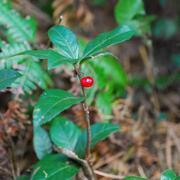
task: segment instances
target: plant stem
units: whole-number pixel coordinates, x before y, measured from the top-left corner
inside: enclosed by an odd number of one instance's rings
[[[90,155],[90,150],[91,146],[90,148],[91,142],[91,134],[90,123],[89,108],[86,101],[86,95],[84,87],[81,84],[82,93],[84,97],[84,101],[82,105],[83,105],[83,109],[85,113],[86,126],[87,130],[87,137],[86,152],[86,159],[89,163]],[[79,81],[82,77],[81,73],[80,72],[80,67],[74,66],[75,70],[76,73],[79,79]]]
[[[111,174],[102,172],[98,170],[95,170],[95,174],[100,175],[98,176],[102,176],[108,179],[110,179],[123,180],[124,178],[124,176]]]

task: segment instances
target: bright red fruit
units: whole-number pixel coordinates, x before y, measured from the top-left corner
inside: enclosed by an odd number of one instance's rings
[[[82,78],[81,78],[80,82],[81,80],[81,84],[82,86],[87,88],[92,86],[94,82],[94,79],[90,76],[86,76]]]

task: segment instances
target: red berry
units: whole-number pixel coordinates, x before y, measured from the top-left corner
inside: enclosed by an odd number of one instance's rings
[[[81,84],[82,86],[87,88],[92,86],[94,82],[94,79],[90,76],[86,76],[82,78],[81,78],[80,82],[81,80]]]

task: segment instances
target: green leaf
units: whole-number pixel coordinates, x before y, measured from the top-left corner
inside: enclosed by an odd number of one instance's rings
[[[5,68],[10,69],[18,69],[18,70],[22,76],[15,81],[12,85],[13,88],[18,88],[20,93],[26,93],[30,94],[38,87],[45,89],[52,84],[50,77],[47,72],[43,70],[40,63],[33,60],[36,59],[32,57],[28,57],[25,55],[18,55],[22,52],[31,49],[31,43],[35,41],[36,37],[35,35],[36,31],[36,22],[32,18],[28,17],[25,18],[20,16],[18,12],[13,9],[9,4],[10,1],[4,1],[0,0],[0,25],[2,32],[3,39],[7,41],[0,43],[1,48],[0,57],[0,70]]]
[[[56,144],[58,147],[68,149],[73,151],[78,139],[81,132],[78,126],[77,127],[74,123],[67,119],[63,117],[57,117],[53,122],[50,131],[50,136],[54,144]]]
[[[22,52],[30,50],[30,45],[26,42],[18,42],[20,43],[7,44],[3,44],[2,51],[0,54],[0,68],[16,68],[14,67],[19,68],[18,71],[23,75],[15,81],[12,86],[14,88],[18,88],[23,90],[22,93],[24,92],[30,94],[37,88],[37,86],[43,89],[47,89],[48,85],[52,85],[52,80],[51,80],[49,75],[46,71],[42,69],[41,64],[37,61],[34,60],[35,58],[25,55],[21,54]]]
[[[111,108],[112,100],[112,96],[107,92],[102,92],[98,94],[96,98],[96,106],[98,110],[100,113],[101,114],[106,116],[107,115],[111,115],[112,111],[112,106]]]
[[[176,174],[173,170],[169,169],[168,169],[164,171],[161,176],[160,180],[175,180],[176,178]]]
[[[118,23],[122,24],[128,22],[128,21],[133,19],[134,16],[139,15],[145,15],[144,5],[142,0],[119,0],[116,6],[115,7],[115,17]]]
[[[98,142],[103,140],[110,135],[110,134],[119,130],[119,125],[112,124],[108,123],[97,123],[91,126],[91,133],[92,137],[91,142],[91,148],[93,148]],[[83,158],[85,156],[85,152],[87,139],[87,133],[85,129],[81,134],[79,138],[75,148],[75,152],[81,157]]]
[[[25,18],[21,17],[19,13],[10,7],[7,2],[9,1],[3,1],[1,0],[0,3],[0,24],[4,25],[7,29],[7,34],[8,38],[9,36],[16,42],[20,42],[31,41],[31,42],[35,40],[36,24],[35,20],[33,18],[29,17]]]
[[[107,87],[109,84],[105,82],[110,81],[112,84],[113,82],[114,89],[117,85],[119,92],[119,88],[123,88],[126,87],[127,83],[127,75],[122,66],[115,57],[111,56],[106,56],[104,57],[100,57],[95,60],[90,60],[89,62],[90,66],[92,66],[95,72],[96,77],[98,84],[98,86],[102,88],[105,86]],[[113,68],[113,73],[112,71]]]
[[[125,176],[123,180],[147,180],[147,178],[145,178],[137,176],[126,176],[126,178]]]
[[[75,62],[79,57],[80,50],[79,49],[79,45],[75,34],[69,29],[61,25],[56,25],[49,29],[48,34],[50,39],[57,48],[57,49],[60,53],[61,54],[66,57],[70,59]]]
[[[0,70],[0,90],[4,89],[11,85],[15,80],[21,76],[20,73],[17,72],[17,71],[10,69],[2,69],[4,70]]]
[[[36,50],[26,51],[21,54],[24,54],[34,56],[40,59],[47,59],[48,61],[48,69],[50,70],[57,67],[58,66],[63,65],[61,64],[72,63],[72,60],[68,59],[68,58],[63,56],[55,51],[50,49],[46,49],[48,50]]]
[[[65,156],[58,154],[50,154],[52,155],[48,155],[45,157],[34,166],[33,171],[31,176],[31,180],[69,180],[78,173],[79,169],[79,168],[70,162],[68,160]]]
[[[65,110],[69,108],[73,105],[80,103],[85,98],[80,97],[76,97],[74,96],[70,93],[63,90],[55,89],[51,89],[46,91],[40,96],[40,97],[36,105],[34,110],[33,117],[34,126],[38,126],[46,123],[50,121],[54,118],[60,113]]]
[[[34,127],[34,131],[33,142],[35,151],[38,158],[41,159],[46,155],[51,153],[52,151],[52,144],[50,140],[49,136],[45,129],[44,129],[40,127]]]
[[[156,16],[141,16],[139,17],[138,17],[134,19],[127,22],[126,24],[132,28],[134,30],[136,34],[134,35],[140,36],[144,35],[143,34],[151,32],[151,23],[154,21],[155,17]]]
[[[15,83],[13,83],[13,87],[18,88],[22,88],[24,92],[31,94],[33,90],[37,89],[37,86],[43,89],[47,89],[49,85],[52,85],[52,81],[51,81],[50,77],[46,71],[44,71],[39,63],[31,59],[26,59],[23,64],[24,66],[24,70],[23,68],[21,72],[22,76],[15,81]]]
[[[107,32],[100,34],[94,39],[89,42],[85,48],[85,49],[83,53],[83,58],[88,58],[86,57],[92,56],[96,54],[103,48],[105,48],[112,45],[115,45],[130,39],[133,36],[134,32],[131,28],[125,25],[121,26],[120,26],[109,32]]]
[[[93,87],[86,90],[86,92],[88,95],[88,103],[92,102],[95,96],[97,96],[103,92],[106,91],[108,92],[108,97],[112,99],[112,100],[125,94],[125,87],[126,87],[128,83],[127,79],[127,75],[122,66],[117,62],[119,61],[112,56],[107,55],[109,56],[100,57],[93,59],[88,60],[86,63],[82,64],[82,70],[85,76],[86,75],[91,74],[95,81],[96,82]],[[102,109],[105,107],[101,107]],[[109,106],[108,103],[107,106]]]
[[[24,55],[18,55],[24,51],[29,50],[30,50],[31,47],[30,46],[27,42],[17,42],[19,43],[6,44],[8,43],[3,43],[1,50],[0,56],[0,60],[5,61],[3,62],[7,65],[5,66],[9,66],[9,64],[13,64],[12,65],[18,62],[22,62],[25,57]]]

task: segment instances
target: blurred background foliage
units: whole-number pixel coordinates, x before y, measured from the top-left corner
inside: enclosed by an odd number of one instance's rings
[[[21,111],[17,110],[19,114],[27,114],[26,118],[12,114],[9,123],[10,130],[9,131],[10,135],[19,139],[18,131],[25,131],[20,136],[24,137],[27,129],[29,133],[29,138],[25,144],[31,147],[32,132],[30,127],[24,122],[24,118],[30,123],[32,108],[42,90],[51,87],[55,87],[68,89],[75,94],[79,94],[80,90],[71,68],[62,66],[48,73],[46,61],[39,61],[35,58],[23,55],[12,57],[12,55],[31,49],[47,48],[50,44],[47,35],[48,28],[55,24],[62,24],[70,28],[78,34],[80,43],[82,47],[92,38],[99,33],[112,29],[118,25],[127,24],[133,28],[136,32],[136,36],[131,40],[119,46],[109,48],[109,52],[113,52],[105,56],[96,57],[90,61],[87,62],[82,66],[84,75],[92,75],[96,82],[93,88],[87,90],[88,102],[90,106],[93,121],[114,121],[120,123],[122,127],[122,131],[99,145],[94,153],[95,159],[95,167],[119,174],[137,174],[144,175],[157,179],[161,171],[166,168],[174,168],[177,172],[180,171],[180,146],[179,142],[180,132],[179,120],[180,114],[179,110],[180,104],[180,99],[179,95],[180,89],[179,84],[180,76],[179,72],[180,58],[180,4],[178,0],[88,0],[0,0],[0,69],[9,68],[14,69],[19,71],[21,75],[12,86],[17,88],[10,91],[0,92],[1,101],[0,110],[4,112],[13,105],[19,108],[23,106],[27,110]],[[23,164],[19,173],[23,172],[35,159],[21,163],[25,155],[27,160],[33,153],[32,146],[30,151],[25,148],[22,153],[16,155],[21,158],[19,164]],[[82,112],[81,107],[76,106],[71,110],[73,114],[73,119],[83,126],[80,122],[82,118]],[[10,157],[0,165],[7,165],[7,169],[10,168]],[[117,155],[119,150],[121,154],[109,164],[105,162]],[[2,144],[1,151],[3,152],[1,159],[8,155]],[[21,149],[22,145],[16,142],[15,145]],[[16,127],[12,134],[12,124]],[[15,100],[15,104],[9,103]],[[17,94],[14,98],[13,94]]]

